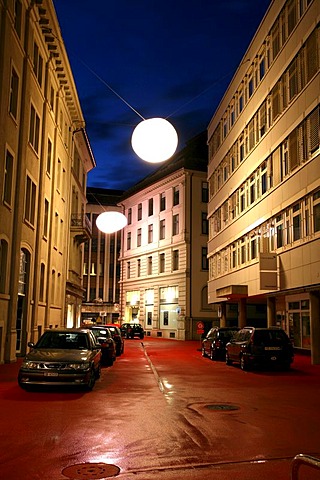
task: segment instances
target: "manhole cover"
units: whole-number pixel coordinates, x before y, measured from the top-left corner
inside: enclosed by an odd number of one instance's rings
[[[238,410],[239,408],[239,407],[235,405],[221,404],[214,404],[210,405],[207,405],[204,407],[210,410],[221,411],[227,411]]]
[[[120,468],[115,465],[111,464],[99,463],[81,463],[83,464],[78,464],[67,467],[62,471],[63,475],[73,480],[87,480],[102,479],[118,475]]]

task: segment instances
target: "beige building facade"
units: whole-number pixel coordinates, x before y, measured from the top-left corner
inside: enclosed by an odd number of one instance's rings
[[[146,331],[146,335],[181,340],[197,338],[197,322],[212,322],[212,311],[207,302],[207,282],[208,276],[207,253],[207,208],[208,188],[206,176],[207,162],[206,135],[199,135],[164,165],[126,192],[121,201],[129,224],[122,230],[121,277],[120,322],[141,323]]]
[[[232,312],[236,311],[239,326],[252,324],[257,326],[276,325],[283,327],[290,336],[296,348],[310,352],[314,363],[320,363],[320,144],[319,129],[320,105],[319,39],[320,3],[315,0],[273,0],[208,127],[209,159],[208,171],[209,197],[208,211],[209,227],[208,253],[209,265],[208,302],[219,307],[220,324],[228,324]]]
[[[0,240],[0,363],[9,362],[26,353],[27,342],[36,340],[45,329],[64,325],[75,326],[79,325],[83,292],[82,283],[82,258],[83,242],[91,237],[91,225],[85,213],[86,203],[86,174],[96,165],[84,129],[85,125],[72,73],[63,42],[52,0],[36,1],[0,0]]]

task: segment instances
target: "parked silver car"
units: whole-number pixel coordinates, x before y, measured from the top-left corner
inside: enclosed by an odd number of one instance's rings
[[[90,390],[93,388],[96,379],[100,377],[101,371],[101,349],[92,332],[86,329],[54,329],[45,331],[36,344],[29,342],[28,346],[32,349],[26,356],[20,368],[18,376],[18,382],[21,388],[27,389],[28,387],[41,385],[60,386],[83,386]]]

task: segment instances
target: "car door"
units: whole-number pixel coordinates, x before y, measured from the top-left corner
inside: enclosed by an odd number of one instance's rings
[[[238,332],[233,336],[228,344],[228,348],[227,349],[229,358],[232,360],[237,360],[239,357],[241,346],[245,337],[245,331],[241,330]]]

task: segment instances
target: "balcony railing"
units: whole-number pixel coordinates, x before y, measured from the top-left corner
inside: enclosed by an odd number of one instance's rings
[[[85,214],[80,214],[76,213],[78,214],[71,214],[71,232],[75,233],[76,240],[80,243],[82,243],[92,238],[92,225],[87,215]]]

